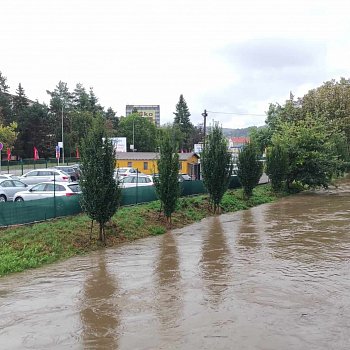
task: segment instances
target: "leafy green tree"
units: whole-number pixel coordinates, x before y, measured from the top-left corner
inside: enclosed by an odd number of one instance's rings
[[[252,196],[253,190],[258,184],[263,172],[263,163],[259,159],[259,153],[256,146],[253,143],[249,143],[244,146],[239,154],[237,164],[238,168],[237,173],[238,177],[243,189],[244,195],[248,198]]]
[[[228,150],[228,146],[227,141],[223,134],[222,129],[216,123],[212,129],[212,131],[208,136],[203,150],[201,154],[201,168],[205,187],[208,190],[210,203],[215,214],[218,211],[221,200],[229,185],[231,174],[232,176],[233,165],[231,156]]]
[[[316,118],[320,117],[332,122],[329,126],[337,130],[339,130],[345,134],[347,140],[348,148],[350,145],[350,79],[341,78],[340,81],[333,80],[325,82],[323,85],[315,89],[309,91],[302,99],[302,109],[304,118],[308,114],[312,115]]]
[[[252,143],[255,144],[258,150],[261,155],[265,152],[266,148],[271,145],[272,131],[270,127],[266,126],[258,128],[254,127],[250,128],[249,132],[249,136]]]
[[[179,156],[177,150],[177,146],[174,140],[171,128],[162,133],[160,141],[160,157],[157,161],[159,176],[156,178],[155,183],[157,194],[161,202],[164,214],[166,216],[168,223],[171,223],[171,215],[175,210],[180,191],[178,178],[179,166]]]
[[[179,146],[181,150],[186,150],[188,151],[193,149],[193,131],[194,127],[190,120],[190,113],[186,101],[181,93],[178,103],[176,105],[176,112],[174,112],[175,117],[174,118],[174,125],[179,127],[182,134],[182,138],[180,142]]]
[[[105,243],[106,238],[105,229],[105,225],[115,213],[119,204],[121,193],[118,182],[113,179],[116,161],[114,149],[111,142],[105,136],[105,131],[103,128],[103,121],[98,120],[95,125],[86,138],[82,140],[81,147],[81,168],[82,172],[80,184],[82,191],[82,195],[81,204],[83,209],[93,222],[95,219],[99,224],[99,240]]]
[[[305,119],[297,121],[293,123],[280,123],[279,132],[274,134],[272,140],[273,144],[280,143],[288,151],[289,165],[287,180],[289,188],[293,181],[310,188],[323,187],[327,187],[334,175],[338,175],[341,170],[344,161],[341,156],[337,152],[337,146],[334,141],[342,135],[340,131],[335,134],[328,125],[330,122],[326,119],[320,117],[316,119],[309,113]]]
[[[117,132],[118,137],[127,137],[127,146],[130,150],[130,145],[134,142],[134,148],[139,152],[154,152],[157,146],[156,141],[157,130],[155,124],[146,118],[142,117],[137,114],[131,114],[128,116],[120,119],[120,120]]]
[[[8,148],[12,149],[15,143],[17,136],[17,124],[16,122],[12,122],[9,126],[5,126],[0,123],[0,141],[4,146],[5,151]]]
[[[285,183],[287,179],[289,162],[288,158],[288,154],[286,150],[280,143],[276,143],[276,144],[269,148],[267,152],[266,167],[266,172],[270,179],[272,188],[275,192],[279,192],[283,190],[285,186]]]

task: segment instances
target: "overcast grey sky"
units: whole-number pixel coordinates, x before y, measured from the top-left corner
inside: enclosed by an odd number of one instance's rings
[[[50,102],[45,90],[53,90],[60,80],[66,82],[72,92],[77,82],[82,84],[88,89],[92,86],[102,106],[114,108],[118,116],[125,115],[125,104],[159,104],[161,109],[161,124],[173,121],[173,113],[180,94],[184,95],[191,113],[191,119],[194,124],[202,121],[201,113],[206,109],[213,112],[238,113],[243,115],[209,113],[208,121],[217,120],[225,127],[238,128],[264,124],[264,114],[271,102],[284,103],[291,90],[298,97],[328,80],[349,77],[350,65],[350,2],[339,0],[211,0],[2,0],[0,4],[1,24],[0,41],[1,45],[0,70],[7,78],[13,94],[20,82],[28,97],[39,102]]]

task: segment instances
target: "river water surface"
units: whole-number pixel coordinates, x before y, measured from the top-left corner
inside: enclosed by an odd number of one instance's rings
[[[0,349],[240,349],[316,349],[350,349],[350,183],[348,179],[336,189],[296,195],[248,210],[205,219],[199,223],[156,237],[149,238],[42,268],[6,277],[0,279]]]

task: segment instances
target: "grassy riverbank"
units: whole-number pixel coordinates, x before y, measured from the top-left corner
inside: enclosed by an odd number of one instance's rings
[[[84,254],[90,251],[103,248],[96,239],[99,225],[95,224],[92,233],[92,239],[90,239],[90,228],[91,222],[86,215],[81,214],[73,217],[67,217],[30,225],[0,230],[0,276],[37,267],[77,255]],[[160,204],[158,200],[150,203],[136,206],[120,208],[107,228],[107,246],[115,246],[121,243],[152,235],[164,234],[168,229],[165,221],[159,214]],[[200,220],[212,214],[209,209],[206,195],[181,198],[172,219],[172,228],[179,228]],[[270,191],[270,185],[261,185],[256,188],[252,197],[248,200],[243,199],[242,189],[230,190],[225,195],[222,202],[222,213],[233,212],[273,201],[278,198]]]

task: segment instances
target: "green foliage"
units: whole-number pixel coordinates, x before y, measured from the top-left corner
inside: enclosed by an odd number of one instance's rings
[[[148,119],[140,116],[136,113],[123,118],[119,122],[117,133],[117,136],[127,138],[127,146],[130,150],[130,144],[132,144],[134,139],[134,148],[139,152],[154,152],[156,149],[156,127],[154,123]]]
[[[176,112],[174,112],[175,117],[174,118],[174,126],[177,126],[181,132],[181,136],[179,144],[179,149],[189,151],[193,149],[193,145],[194,127],[190,120],[190,113],[186,101],[181,93],[178,103],[176,105]]]
[[[238,169],[237,174],[245,195],[248,198],[252,196],[253,190],[258,184],[263,172],[263,163],[259,159],[259,155],[254,143],[250,143],[245,145],[242,150],[239,154],[238,159]]]
[[[251,128],[249,133],[250,141],[254,144],[255,144],[258,150],[261,155],[265,152],[266,148],[271,145],[272,131],[268,126],[263,126],[265,127],[255,128]]]
[[[83,209],[92,220],[96,220],[100,224],[99,236],[99,240],[105,242],[105,225],[116,212],[120,200],[121,192],[118,183],[114,180],[115,158],[115,152],[112,144],[106,137],[104,141],[102,139],[105,135],[102,125],[102,121],[99,120],[86,138],[82,141],[81,148],[81,166],[82,174],[80,183],[82,191],[82,195],[81,204]]]
[[[219,207],[222,198],[228,187],[233,167],[232,160],[227,148],[227,141],[222,132],[222,130],[216,122],[206,141],[206,143],[201,155],[201,166],[204,184],[209,193],[210,203],[213,207],[213,211],[216,212]]]
[[[26,108],[18,117],[18,130],[19,132],[17,141],[15,145],[16,153],[23,158],[33,158],[33,145],[38,149],[41,158],[44,157],[44,158],[54,154],[55,145],[57,144],[55,139],[51,136],[49,136],[52,125],[47,106],[40,104],[37,102],[31,106]]]
[[[17,124],[18,123],[14,122],[7,126],[3,126],[0,122],[0,142],[3,143],[5,151],[8,148],[12,149],[16,140],[17,136]]]
[[[171,215],[175,210],[178,199],[180,195],[180,188],[178,180],[179,162],[179,156],[177,150],[177,146],[173,140],[172,130],[168,129],[162,136],[160,143],[160,157],[157,161],[158,172],[158,176],[155,180],[156,192],[162,204],[162,209],[167,219],[171,224]]]
[[[275,192],[279,192],[283,190],[285,186],[285,182],[287,178],[288,172],[288,167],[289,163],[287,151],[281,144],[277,143],[269,148],[267,152],[266,167],[266,172],[270,179],[272,187]]]
[[[149,229],[151,235],[155,236],[158,235],[164,234],[166,231],[166,229],[164,227],[160,226],[151,226]]]
[[[335,139],[332,135],[329,126],[329,121],[320,117],[316,120],[312,115],[308,114],[305,119],[300,120],[288,123],[281,123],[279,127],[279,131],[275,133],[272,140],[274,144],[280,143],[287,151],[289,160],[289,166],[287,180],[289,186],[294,182],[298,182],[303,185],[311,188],[320,187],[327,187],[331,180],[333,175],[337,175],[341,170],[343,161],[335,151],[337,148],[334,141]]]

